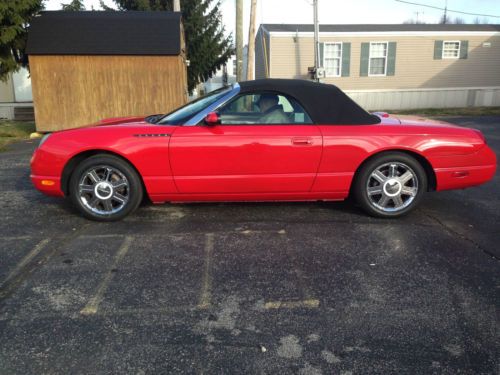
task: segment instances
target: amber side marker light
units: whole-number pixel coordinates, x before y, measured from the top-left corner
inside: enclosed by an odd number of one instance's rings
[[[51,180],[42,180],[41,183],[42,185],[47,186],[53,186],[55,183],[55,181]]]
[[[469,176],[469,171],[456,171],[452,173],[452,176],[458,178],[465,177]]]

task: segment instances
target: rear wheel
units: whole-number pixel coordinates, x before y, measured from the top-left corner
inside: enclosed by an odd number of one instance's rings
[[[404,153],[398,152],[389,152],[376,157],[366,163],[361,169],[356,177],[354,188],[355,197],[359,205],[368,213],[373,216],[382,217],[399,217],[409,212],[417,206],[427,188],[427,177],[424,169],[416,159]]]
[[[139,205],[143,197],[143,188],[139,177],[134,169],[126,161],[111,155],[95,155],[81,162],[75,169],[70,180],[70,197],[73,203],[83,215],[90,219],[100,221],[111,221],[120,220],[135,210]]]

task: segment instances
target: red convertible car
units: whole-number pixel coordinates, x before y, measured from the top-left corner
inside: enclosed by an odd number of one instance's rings
[[[153,203],[200,201],[290,201],[343,200],[351,194],[368,214],[382,217],[398,217],[414,209],[426,191],[460,189],[485,183],[495,175],[496,157],[480,131],[420,118],[390,116],[385,113],[367,113],[335,86],[298,80],[281,80],[267,79],[244,82],[216,90],[166,115],[107,119],[89,127],[52,133],[44,136],[32,158],[32,180],[36,188],[48,195],[69,197],[83,215],[91,219],[109,221],[121,219],[135,210],[146,194]]]

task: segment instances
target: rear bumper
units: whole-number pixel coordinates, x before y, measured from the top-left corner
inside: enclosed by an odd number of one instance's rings
[[[451,168],[444,168],[437,170],[435,170],[437,182],[437,190],[439,191],[443,190],[467,188],[468,187],[480,185],[491,180],[495,174],[496,169],[496,165],[489,165],[487,166],[461,167]]]
[[[33,184],[36,189],[47,195],[61,197],[65,196],[61,189],[61,182],[59,177],[49,176],[31,175],[30,177]]]
[[[460,189],[480,185],[489,181],[494,177],[497,168],[496,161],[496,155],[488,146],[484,146],[477,152],[471,155],[461,157],[460,166],[452,167],[444,166],[434,169],[436,175],[437,191],[453,189]]]

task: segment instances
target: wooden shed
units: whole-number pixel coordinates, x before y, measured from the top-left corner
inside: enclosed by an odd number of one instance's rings
[[[139,116],[167,112],[187,102],[187,76],[183,30],[180,12],[112,12],[90,11],[85,12],[44,12],[33,20],[29,29],[27,51],[29,57],[36,125],[38,131],[46,132],[84,126],[105,118],[135,115]]]

